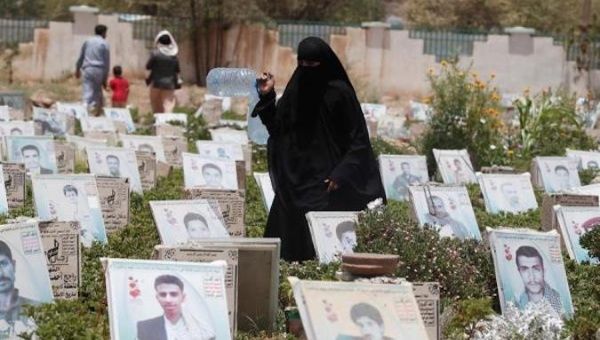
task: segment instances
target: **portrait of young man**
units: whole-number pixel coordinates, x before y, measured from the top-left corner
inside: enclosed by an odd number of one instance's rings
[[[110,154],[106,156],[106,162],[110,177],[121,177],[120,165],[120,161],[118,157],[116,155]]]
[[[209,340],[216,339],[216,334],[209,320],[199,320],[200,316],[185,312],[184,306],[187,302],[188,297],[182,280],[178,276],[166,274],[157,277],[154,281],[155,297],[162,310],[162,315],[149,319],[137,322],[137,340],[163,340],[196,339]]]
[[[222,171],[218,166],[212,163],[206,163],[202,168],[202,175],[204,179],[206,186],[212,188],[219,189],[223,188],[222,179],[223,176]]]
[[[27,171],[31,174],[52,174],[53,170],[42,167],[40,163],[40,153],[39,149],[36,145],[30,144],[22,147],[21,152],[22,160],[25,165]]]
[[[560,315],[562,314],[562,303],[560,295],[557,290],[551,287],[546,280],[546,273],[542,256],[537,249],[531,246],[522,246],[517,249],[515,256],[516,258],[516,265],[523,284],[524,290],[518,298],[517,305],[520,309],[524,309],[531,302],[537,302],[544,300],[549,303],[556,312]]]
[[[38,305],[41,303],[30,299],[29,299],[19,295],[19,291],[15,286],[17,264],[13,257],[13,253],[7,243],[1,240],[0,241],[0,320],[3,320],[10,324],[12,324],[17,321],[28,323],[28,318],[23,313],[22,305]]]

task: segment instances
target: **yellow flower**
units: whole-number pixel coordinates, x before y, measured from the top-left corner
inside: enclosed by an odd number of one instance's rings
[[[444,60],[441,61],[441,66],[445,68],[448,66],[448,63]]]

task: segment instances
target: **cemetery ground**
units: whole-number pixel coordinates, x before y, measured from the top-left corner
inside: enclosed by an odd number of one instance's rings
[[[430,163],[430,174],[435,173],[431,152],[433,148],[466,148],[474,159],[476,168],[493,164],[513,166],[520,171],[527,171],[533,157],[541,155],[563,155],[566,149],[596,149],[597,143],[587,136],[582,126],[575,120],[574,103],[571,97],[563,95],[563,100],[546,108],[553,112],[533,112],[532,105],[517,104],[517,114],[521,118],[516,126],[510,126],[500,113],[498,95],[491,82],[481,80],[466,70],[459,70],[450,64],[439,74],[431,74],[432,92],[428,100],[435,112],[424,134],[411,143],[394,143],[381,139],[372,140],[376,154],[426,154]],[[421,227],[411,218],[409,203],[389,201],[387,205],[363,212],[360,216],[357,232],[358,252],[396,254],[400,256],[400,264],[395,274],[410,281],[436,281],[440,283],[442,303],[442,331],[445,337],[453,339],[471,337],[478,329],[478,322],[500,311],[494,266],[487,241],[463,240],[442,237],[433,229]],[[132,193],[130,207],[130,223],[125,228],[110,235],[107,245],[96,244],[83,252],[82,283],[79,299],[70,301],[57,300],[53,303],[27,309],[38,325],[37,333],[41,339],[109,339],[108,315],[104,275],[99,259],[103,257],[141,259],[149,259],[155,246],[161,242],[149,207],[149,201],[184,199],[182,169],[173,169],[167,177],[160,178],[155,188],[140,195]],[[593,339],[600,328],[600,266],[574,262],[563,252],[568,280],[575,310],[574,317],[566,321],[562,336],[577,339]],[[248,333],[238,332],[237,339],[292,339],[286,331],[284,308],[296,305],[287,276],[310,280],[336,280],[335,273],[341,268],[338,262],[322,266],[316,261],[289,263],[282,261],[280,265],[279,308],[276,332],[256,330]],[[487,227],[528,228],[542,231],[540,209],[521,214],[487,214],[479,185],[469,185],[469,194],[482,234]],[[257,183],[250,175],[247,179],[245,220],[247,237],[262,237],[267,215]],[[206,124],[194,115],[198,103],[193,101],[175,111],[188,113],[188,130],[186,134],[190,152],[195,152],[195,140],[210,139]],[[73,80],[69,86],[45,84],[60,100],[76,99],[79,88]],[[584,236],[583,244],[593,256],[600,256],[600,227]],[[2,221],[19,216],[36,216],[29,187],[24,208],[12,210]],[[267,171],[266,149],[253,145],[253,171]],[[543,325],[532,319],[526,334],[532,339],[541,339]],[[538,102],[547,100],[550,93],[525,95],[526,100]],[[595,178],[596,172],[581,172],[582,184],[588,184]],[[134,115],[135,122],[150,126],[149,115]],[[146,98],[148,93],[139,88],[132,93],[131,98]],[[87,163],[77,163],[75,173],[87,173]],[[537,189],[537,204],[541,207],[543,192]],[[140,99],[139,108],[147,105]],[[149,134],[151,129],[139,129]]]

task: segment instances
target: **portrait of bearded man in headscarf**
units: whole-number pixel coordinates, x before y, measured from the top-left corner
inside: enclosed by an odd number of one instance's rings
[[[341,63],[329,45],[320,38],[310,37],[299,43],[298,50],[298,65],[287,85],[281,98],[277,103],[273,76],[266,72],[256,81],[260,99],[252,114],[259,116],[269,132],[268,151],[269,170],[275,193],[275,198],[268,219],[265,237],[279,237],[282,243],[282,257],[289,261],[301,261],[314,258],[315,253],[305,215],[308,211],[357,211],[365,209],[368,203],[376,199],[385,197],[377,163],[371,146],[363,113],[350,80]]]

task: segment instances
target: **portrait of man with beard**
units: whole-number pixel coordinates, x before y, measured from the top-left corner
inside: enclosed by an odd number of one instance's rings
[[[539,252],[536,248],[529,246],[520,246],[516,252],[516,264],[524,286],[524,290],[517,302],[519,309],[525,309],[530,302],[538,302],[545,299],[560,316],[563,312],[561,298],[559,293],[549,285],[545,278],[545,271],[543,259]]]

